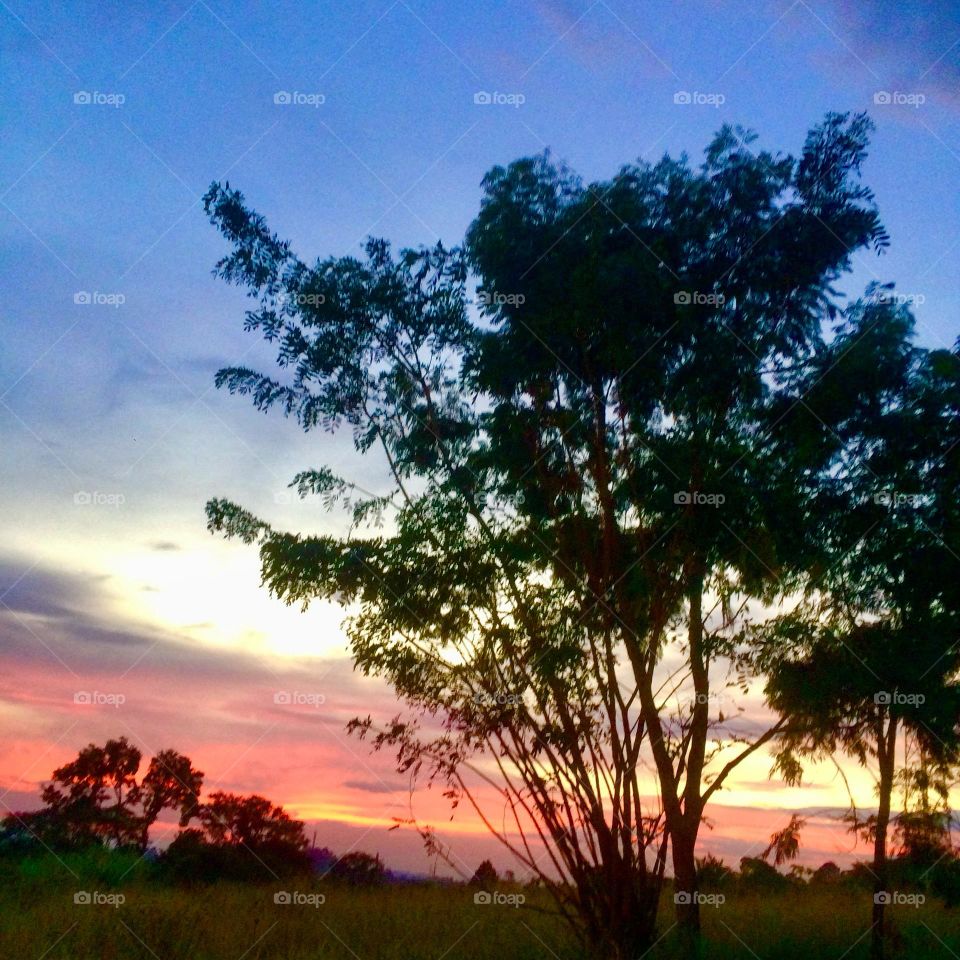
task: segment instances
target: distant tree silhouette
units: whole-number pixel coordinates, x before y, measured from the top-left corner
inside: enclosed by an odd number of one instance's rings
[[[323,876],[327,875],[337,860],[336,854],[330,849],[326,847],[318,848],[312,847],[306,852],[313,871]]]
[[[360,717],[351,729],[398,754],[400,769],[442,780],[455,803],[464,798],[485,816],[477,788],[485,781],[507,805],[510,832],[485,824],[550,890],[587,947],[608,958],[635,958],[652,946],[667,856],[680,894],[697,890],[696,843],[706,805],[736,766],[784,729],[787,720],[745,740],[717,695],[727,681],[746,686],[757,670],[744,618],[792,593],[816,554],[807,518],[812,501],[857,445],[805,441],[807,371],[827,355],[836,369],[820,369],[832,388],[849,376],[843,357],[830,349],[836,283],[858,249],[888,244],[870,192],[859,180],[870,127],[867,117],[832,114],[809,133],[800,158],[754,150],[750,132],[724,126],[694,169],[685,158],[627,165],[609,181],[587,185],[544,155],[492,169],[464,247],[392,252],[385,240],[368,240],[364,257],[327,258],[311,266],[298,258],[228,184],[210,187],[204,209],[233,247],[216,271],[255,298],[245,325],[278,347],[275,376],[236,366],[218,371],[216,384],[296,418],[305,430],[348,428],[360,454],[380,455],[391,489],[374,496],[325,467],[300,473],[291,486],[353,517],[348,535],[308,536],[280,531],[226,499],[207,503],[209,529],[259,546],[264,584],[289,604],[329,598],[356,605],[347,629],[358,669],[389,679],[408,710],[384,728]],[[677,919],[693,953],[699,928],[698,899],[677,897]],[[641,771],[656,772],[658,800],[650,802]],[[545,845],[549,866],[540,865],[532,843]],[[496,773],[472,761],[482,754],[494,761]],[[441,718],[439,736],[425,731]]]
[[[292,818],[280,807],[263,797],[255,794],[244,796],[228,792],[216,791],[197,809],[204,835],[208,842],[217,845],[244,845],[254,847],[267,844],[277,844],[303,851],[308,845],[303,822]]]
[[[146,850],[150,828],[164,809],[179,810],[179,827],[184,828],[198,814],[199,798],[204,774],[194,769],[189,759],[173,750],[163,750],[152,759],[148,770],[140,784],[140,802],[142,806],[140,848]]]
[[[202,830],[195,828],[181,829],[165,850],[161,854],[159,860],[161,875],[166,880],[184,884],[208,884],[223,879],[246,879],[248,871],[247,863],[234,856],[224,856],[220,849],[206,840]]]
[[[740,862],[740,884],[746,890],[754,891],[781,892],[788,888],[790,881],[774,867],[761,858],[755,857],[743,857]]]
[[[44,851],[65,852],[101,843],[99,839],[85,824],[75,824],[46,810],[12,812],[0,819],[0,854],[17,858]]]
[[[810,881],[814,885],[829,885],[839,882],[841,878],[841,871],[837,864],[831,861],[827,861],[815,870],[812,875]]]
[[[951,836],[954,815],[950,805],[950,790],[956,783],[956,769],[926,753],[923,741],[919,741],[908,733],[904,738],[904,753],[903,766],[897,778],[897,784],[902,798],[901,811],[894,818],[894,840],[898,857],[924,869],[943,862],[947,856],[955,856]]]
[[[713,889],[726,886],[735,878],[735,872],[720,859],[711,854],[697,859],[698,886],[702,889]]]
[[[42,799],[52,817],[70,823],[79,836],[87,832],[91,837],[120,846],[137,844],[141,835],[138,809],[140,794],[136,779],[142,755],[139,749],[129,743],[124,736],[108,742],[102,747],[91,744],[81,750],[77,759],[53,771],[52,781],[42,789]]]
[[[485,859],[478,867],[469,881],[470,886],[478,887],[487,891],[493,890],[499,880],[499,876],[495,868],[489,859]]]
[[[311,870],[312,861],[306,850],[308,844],[302,821],[293,819],[279,806],[259,795],[240,795],[218,790],[194,808],[201,827],[181,831],[161,857],[161,868],[171,880],[189,883],[208,883],[223,879],[240,881],[267,882]]]
[[[327,874],[333,879],[358,886],[367,886],[376,885],[384,882],[386,878],[386,871],[382,861],[378,855],[372,855],[359,851],[355,851],[337,858]]]
[[[150,829],[164,809],[179,810],[181,828],[196,814],[203,774],[193,768],[189,759],[173,750],[162,750],[154,757],[141,781],[136,780],[143,754],[124,737],[109,740],[101,747],[91,743],[80,751],[76,759],[56,769],[49,783],[42,788],[41,797],[45,807],[37,812],[11,814],[2,823],[7,840],[18,836],[20,845],[29,845],[31,840],[47,848],[67,849],[88,844],[109,844],[116,847],[134,846],[143,851],[147,849]]]

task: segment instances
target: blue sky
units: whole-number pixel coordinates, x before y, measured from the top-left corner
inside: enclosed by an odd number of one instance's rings
[[[822,0],[645,2],[549,0],[525,3],[383,0],[345,4],[182,2],[115,4],[2,1],[0,7],[4,73],[0,104],[6,122],[0,162],[0,271],[2,282],[0,373],[0,512],[5,522],[0,558],[0,641],[27,676],[54,675],[56,691],[109,674],[120,656],[131,688],[169,678],[155,659],[166,643],[255,658],[233,667],[252,684],[268,670],[300,669],[302,657],[333,658],[343,652],[333,608],[300,617],[258,594],[255,556],[206,535],[202,503],[219,494],[302,529],[323,523],[311,508],[283,502],[284,484],[301,467],[352,460],[347,440],[299,435],[294,424],[263,417],[211,387],[218,366],[268,357],[241,329],[245,298],[210,275],[225,247],[202,213],[200,198],[211,181],[229,179],[304,258],[354,252],[369,233],[403,245],[460,240],[477,208],[484,171],[548,147],[587,179],[607,178],[622,163],[686,151],[695,159],[722,122],[751,126],[765,149],[799,152],[806,130],[830,110],[869,110],[878,126],[865,172],[893,241],[883,258],[862,255],[844,288],[856,295],[870,279],[890,280],[914,300],[920,340],[931,347],[956,340],[960,294],[960,12],[953,3]],[[116,716],[77,716],[51,691],[39,708],[14,678],[0,690],[0,714],[22,743],[50,744],[74,721],[53,761],[100,733],[115,734]],[[130,733],[176,725],[177,707],[139,714],[132,702],[122,717]],[[26,794],[47,769],[22,770],[13,754],[0,758],[3,786]],[[204,723],[242,726],[257,708],[218,701]],[[349,747],[333,746],[326,765],[373,764]],[[130,642],[97,641],[93,628],[107,618]],[[280,783],[303,783],[299,767]],[[478,92],[506,102],[475,103]]]

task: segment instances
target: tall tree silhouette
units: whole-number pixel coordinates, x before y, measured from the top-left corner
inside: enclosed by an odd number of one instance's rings
[[[867,299],[852,306],[830,350],[809,374],[813,382],[806,394],[807,414],[796,421],[808,442],[841,445],[857,454],[845,459],[821,490],[819,509],[812,511],[809,524],[822,547],[821,563],[807,582],[805,602],[768,626],[768,700],[791,721],[777,762],[789,781],[800,781],[802,755],[824,755],[840,749],[877,769],[878,812],[865,823],[873,844],[874,902],[872,916],[872,955],[883,957],[884,914],[888,884],[887,853],[892,798],[900,754],[901,781],[948,767],[960,754],[960,547],[957,505],[960,495],[958,418],[960,414],[960,355],[946,351],[924,352],[911,344],[912,319],[905,308],[894,306],[885,288],[875,287]],[[908,768],[907,737],[924,757],[925,772]],[[831,364],[831,355],[843,359],[842,370]]]
[[[887,244],[869,190],[858,181],[870,124],[864,116],[831,115],[810,133],[799,158],[753,150],[753,134],[725,126],[695,169],[685,158],[628,165],[609,181],[587,185],[544,155],[495,168],[484,178],[482,207],[463,248],[393,252],[384,240],[369,240],[363,258],[329,258],[309,267],[228,186],[214,184],[204,209],[234,248],[216,267],[222,279],[245,286],[256,302],[245,322],[278,348],[276,377],[240,367],[220,370],[215,382],[266,410],[277,406],[307,429],[349,427],[359,452],[373,456],[392,481],[387,492],[372,496],[324,466],[298,474],[291,486],[353,516],[349,534],[312,536],[280,531],[226,499],[207,506],[209,528],[259,546],[264,584],[289,604],[333,597],[353,605],[348,637],[359,669],[388,678],[409,710],[384,728],[359,718],[353,729],[397,751],[400,767],[444,780],[453,799],[473,802],[494,834],[544,880],[587,943],[606,957],[633,957],[650,948],[668,853],[676,879],[678,919],[693,945],[699,925],[695,847],[705,805],[738,764],[774,737],[783,723],[749,739],[716,698],[727,679],[746,684],[752,675],[742,617],[792,591],[810,558],[803,525],[810,500],[845,451],[823,444],[799,444],[784,412],[801,403],[809,382],[797,372],[828,349],[827,325],[835,314],[832,287],[858,248]],[[507,806],[513,836],[486,816],[477,788],[484,781]],[[545,845],[551,868],[539,866],[533,839]],[[492,758],[497,774],[471,762],[480,754]],[[657,791],[643,777],[647,764],[655,771]],[[443,721],[439,736],[422,719]],[[467,295],[476,280],[476,314]]]

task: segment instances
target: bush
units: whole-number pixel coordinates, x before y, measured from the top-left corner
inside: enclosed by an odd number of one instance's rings
[[[375,856],[361,852],[353,852],[338,858],[329,871],[329,875],[332,879],[358,886],[367,886],[378,885],[386,881],[386,870],[379,856]]]
[[[499,880],[498,873],[488,858],[480,863],[468,884],[472,887],[476,887],[489,892],[494,889]]]
[[[960,860],[955,856],[949,856],[940,861],[930,870],[929,877],[930,890],[936,895],[942,898],[948,907],[954,907],[960,904]]]
[[[726,865],[723,861],[711,854],[696,860],[698,885],[702,889],[714,889],[728,886],[735,877],[734,871]]]
[[[740,864],[740,884],[745,890],[762,891],[767,892],[782,891],[790,885],[790,881],[767,862],[759,858],[743,857]]]
[[[841,871],[837,864],[831,861],[827,861],[815,870],[810,880],[811,884],[818,886],[834,884],[840,881],[841,877]]]

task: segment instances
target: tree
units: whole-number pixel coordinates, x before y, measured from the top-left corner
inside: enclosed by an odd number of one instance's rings
[[[5,818],[3,825],[8,834],[27,834],[38,843],[54,849],[62,849],[94,843],[108,843],[114,846],[137,846],[142,852],[147,849],[150,829],[164,809],[179,809],[181,828],[195,815],[203,773],[194,769],[189,759],[173,750],[161,750],[152,760],[147,772],[138,784],[136,777],[142,757],[140,750],[122,738],[107,741],[103,747],[91,744],[81,750],[75,760],[55,770],[51,781],[42,788],[43,809],[29,814],[19,813]]]
[[[715,889],[727,886],[735,879],[735,872],[720,859],[709,853],[704,857],[697,859],[698,885],[700,889]]]
[[[243,796],[227,792],[216,791],[198,808],[198,815],[206,840],[214,845],[241,846],[256,848],[269,846],[288,847],[301,852],[308,845],[303,822],[292,818],[279,806],[259,795]]]
[[[740,863],[740,884],[744,889],[765,892],[781,892],[789,887],[790,881],[773,866],[764,859],[757,857],[742,857]]]
[[[99,843],[96,837],[86,828],[51,814],[49,808],[43,810],[11,812],[0,820],[0,853],[18,858],[37,853],[41,850],[56,852],[64,852]]]
[[[960,355],[946,351],[925,352],[911,345],[912,318],[879,288],[851,307],[829,352],[844,359],[845,379],[825,365],[811,372],[816,384],[807,392],[809,442],[842,443],[858,453],[844,461],[824,488],[810,523],[823,547],[822,563],[807,582],[804,602],[768,626],[771,643],[767,692],[769,703],[791,722],[782,735],[778,765],[790,782],[802,776],[801,756],[827,756],[840,748],[863,763],[877,762],[878,811],[860,825],[872,843],[875,890],[872,926],[873,956],[883,956],[885,891],[888,887],[887,842],[893,791],[898,778],[898,750],[904,750],[899,779],[908,792],[913,785],[926,794],[960,756],[960,625],[957,502],[960,486],[956,446],[960,403]],[[907,754],[910,743],[921,757],[912,768]],[[902,829],[911,836],[911,821],[903,820]]]
[[[51,817],[70,824],[75,833],[119,846],[136,844],[141,836],[138,812],[140,793],[136,778],[142,755],[139,749],[129,743],[124,736],[99,747],[92,743],[82,749],[75,760],[55,770],[50,783],[42,789],[42,799]]]
[[[953,853],[951,830],[953,816],[949,801],[953,778],[949,765],[925,754],[924,744],[905,736],[904,764],[897,781],[903,800],[900,814],[895,818],[894,837],[898,856],[919,867],[931,868]]]
[[[764,860],[772,854],[774,858],[774,866],[780,866],[790,860],[795,860],[799,853],[800,841],[800,832],[807,820],[794,813],[785,828],[775,832],[771,835],[770,842],[761,855]]]
[[[347,535],[307,536],[279,531],[226,499],[207,503],[209,529],[259,545],[264,584],[289,604],[336,597],[353,606],[348,636],[358,668],[389,680],[408,710],[383,729],[360,717],[351,729],[397,752],[399,767],[443,780],[455,803],[466,797],[501,841],[546,884],[587,945],[611,957],[634,957],[651,946],[668,852],[679,893],[696,891],[695,845],[706,804],[742,760],[773,739],[782,724],[750,740],[716,704],[716,684],[750,681],[742,618],[790,591],[808,560],[803,511],[841,453],[824,445],[801,446],[781,423],[808,385],[797,372],[826,349],[825,325],[835,314],[832,286],[860,247],[887,244],[870,192],[858,182],[870,124],[864,116],[831,115],[809,135],[800,158],[751,151],[752,134],[724,126],[697,169],[684,158],[626,166],[609,181],[588,186],[544,155],[492,169],[464,247],[393,252],[384,240],[368,240],[365,259],[330,258],[308,267],[228,185],[213,184],[204,200],[206,212],[234,248],[216,271],[257,300],[245,323],[279,348],[277,377],[236,366],[219,371],[216,384],[296,418],[304,429],[349,427],[359,452],[378,458],[390,481],[387,492],[372,496],[326,467],[300,473],[291,486],[351,513]],[[486,816],[477,784],[491,789],[508,811],[512,836]],[[692,939],[700,926],[696,896],[677,898],[677,917]],[[468,310],[468,287],[476,280],[479,317]],[[658,781],[654,792],[642,780],[649,763]],[[493,760],[495,775],[472,761],[482,755]]]
[[[143,851],[147,848],[150,828],[164,809],[179,810],[179,827],[184,828],[198,813],[199,799],[204,773],[193,768],[190,759],[172,750],[163,750],[152,759],[148,770],[141,782],[140,789],[142,809],[140,846]]]
[[[469,885],[477,887],[487,891],[493,890],[499,881],[499,876],[495,868],[489,859],[485,859],[478,867],[469,881]]]
[[[205,802],[193,807],[180,807],[185,812],[192,809],[200,824],[199,828],[182,829],[161,857],[162,868],[171,880],[189,883],[210,883],[220,880],[264,882],[311,871],[312,861],[306,850],[308,844],[303,822],[292,818],[279,806],[259,795],[241,795],[217,790]]]

